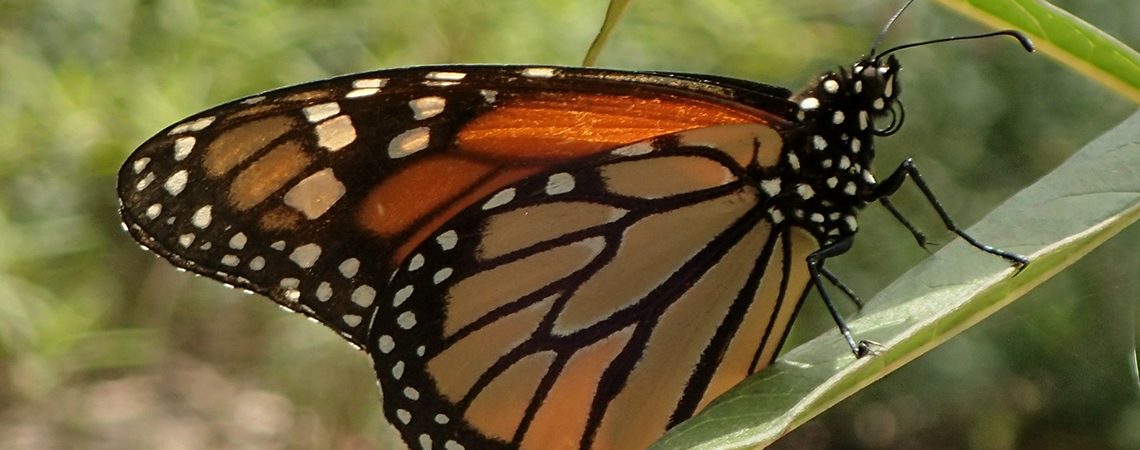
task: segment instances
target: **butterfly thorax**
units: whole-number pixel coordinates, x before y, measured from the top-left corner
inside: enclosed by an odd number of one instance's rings
[[[824,245],[854,234],[857,229],[856,213],[870,201],[874,201],[874,191],[877,184],[871,170],[874,154],[873,137],[891,134],[898,123],[894,112],[899,89],[896,75],[900,69],[894,56],[883,59],[864,58],[849,68],[825,73],[790,99],[799,104],[797,131],[785,144],[784,164],[790,166],[797,179],[790,183],[785,179],[781,185],[781,195],[774,195],[773,220],[785,219],[808,230]],[[896,121],[885,129],[875,128],[876,120],[888,115],[895,117]]]

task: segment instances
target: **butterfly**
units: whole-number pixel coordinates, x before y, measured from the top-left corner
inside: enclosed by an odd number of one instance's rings
[[[624,450],[645,448],[667,430],[704,408],[712,399],[774,360],[803,298],[816,285],[856,357],[873,353],[874,342],[855,341],[824,288],[824,278],[850,294],[823,262],[848,250],[858,229],[857,212],[871,202],[881,202],[924,243],[924,237],[886,200],[908,177],[915,181],[951,230],[983,250],[1024,266],[1026,258],[983,245],[955,227],[909,159],[881,181],[871,173],[875,137],[892,135],[902,123],[897,52],[902,46],[861,58],[849,67],[825,72],[798,92],[754,82],[708,75],[548,66],[480,65],[425,66],[367,72],[283,88],[226,103],[175,123],[144,143],[129,157],[119,173],[118,189],[124,226],[137,241],[179,267],[261,295],[327,326],[371,356],[384,396],[384,412],[411,449]],[[1005,35],[1029,42],[1017,32],[1008,31],[928,42]]]

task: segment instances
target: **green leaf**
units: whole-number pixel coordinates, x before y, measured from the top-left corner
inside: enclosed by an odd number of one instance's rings
[[[1069,265],[1140,217],[1140,113],[1091,143],[1049,175],[1017,194],[969,231],[983,242],[1030,256],[1032,262],[1017,274],[1003,261],[956,240],[913,269],[874,298],[850,325],[857,338],[879,341],[884,346],[877,356],[855,360],[837,332],[830,332],[792,350],[775,363],[714,401],[705,411],[667,433],[651,450],[694,449],[738,449],[767,445],[839,401],[983,319]]]
[[[1042,0],[938,0],[943,4],[967,16],[996,28],[1017,28],[1031,35],[1039,49],[1085,75],[1107,86],[1134,101],[1140,103],[1140,53],[1104,32],[1058,7]]]

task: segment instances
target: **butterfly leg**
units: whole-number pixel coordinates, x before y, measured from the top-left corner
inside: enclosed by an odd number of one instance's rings
[[[924,233],[919,230],[907,219],[902,214],[889,200],[888,197],[882,197],[878,200],[895,218],[900,223],[909,230],[920,247],[921,247],[929,252],[927,239]]]
[[[888,177],[877,185],[871,195],[872,199],[884,200],[898,190],[904,181],[909,177],[920,190],[942,220],[947,228],[973,246],[985,252],[1004,258],[1020,268],[1029,263],[1028,257],[998,249],[981,243],[959,228],[949,216],[922,177],[912,159],[908,158]],[[913,233],[918,232],[902,218],[901,214],[889,207],[893,214],[903,222]]]
[[[844,254],[852,247],[854,236],[850,236],[825,246],[809,255],[806,259],[812,279],[825,304],[846,341],[857,358],[861,358],[873,354],[872,347],[880,345],[874,341],[862,340],[857,343],[853,338],[848,326],[836,308],[822,282],[822,278],[826,277],[839,287],[861,306],[854,294],[844,285],[831,272],[824,268],[824,262],[829,258]]]
[[[831,282],[835,286],[841,290],[860,310],[864,307],[863,301],[844,283],[835,275],[830,271],[821,267],[820,273]]]

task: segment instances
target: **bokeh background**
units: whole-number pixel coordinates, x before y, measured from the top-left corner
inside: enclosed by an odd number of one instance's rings
[[[326,329],[259,299],[181,272],[139,248],[119,227],[114,189],[116,170],[135,146],[165,126],[212,105],[255,92],[338,74],[407,65],[445,63],[579,64],[606,10],[605,0],[550,2],[442,0],[417,1],[183,0],[0,0],[0,449],[398,449],[382,416],[370,361]],[[776,444],[781,449],[1140,449],[1140,386],[1136,378],[1135,304],[1140,288],[1140,229],[1122,234],[1013,305],[832,409]],[[997,39],[913,49],[901,54],[908,119],[902,133],[879,142],[879,173],[913,155],[953,216],[970,224],[1135,110],[1137,106],[1040,54],[1026,55],[1014,42]],[[847,64],[866,50],[899,1],[643,0],[635,2],[598,62],[605,67],[711,73],[797,87],[821,70]],[[862,230],[853,252],[829,265],[866,298],[927,255],[881,208],[870,208],[861,219]],[[931,2],[918,2],[891,31],[888,45],[987,30]],[[1135,47],[1140,45],[1140,3],[1128,0],[1059,0],[1054,2]],[[939,243],[950,239],[917,193],[906,187],[896,203]],[[796,333],[801,340],[833,329],[818,301],[808,300]]]

